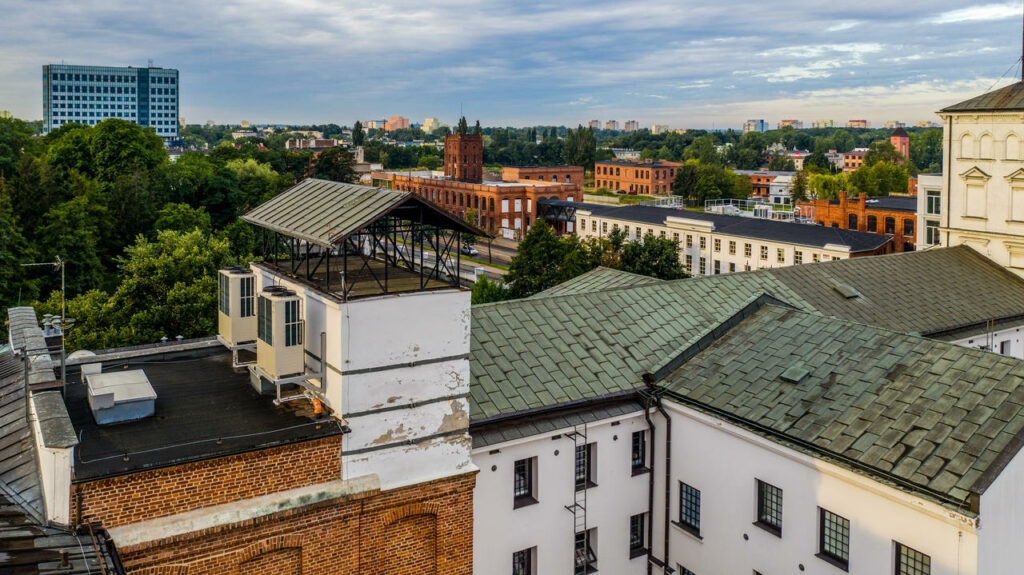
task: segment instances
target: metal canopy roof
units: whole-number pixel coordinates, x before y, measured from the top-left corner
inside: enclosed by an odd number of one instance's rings
[[[315,179],[306,179],[243,215],[242,219],[258,226],[329,248],[405,205],[423,207],[423,223],[472,234],[486,236],[486,232],[454,217],[432,203],[407,191],[400,191]]]

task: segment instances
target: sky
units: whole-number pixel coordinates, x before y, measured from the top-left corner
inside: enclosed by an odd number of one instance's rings
[[[96,0],[0,0],[0,108],[24,119],[41,119],[41,65],[49,63],[144,66],[148,64],[180,70],[181,115],[190,123],[351,123],[399,115],[418,123],[431,116],[453,125],[462,113],[486,126],[575,125],[593,119],[637,120],[644,127],[659,123],[675,128],[739,128],[745,119],[765,118],[773,128],[778,120],[867,119],[872,122],[937,120],[935,110],[1009,83],[1020,75],[1022,1],[860,0],[853,2],[712,0],[553,0],[176,0],[171,2]]]

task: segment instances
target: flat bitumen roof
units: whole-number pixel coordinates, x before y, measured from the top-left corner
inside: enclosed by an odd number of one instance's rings
[[[223,348],[212,347],[163,357],[157,347],[152,355],[103,363],[103,373],[109,373],[133,369],[144,369],[157,395],[154,416],[137,421],[101,426],[94,420],[87,399],[87,389],[76,370],[70,373],[66,394],[68,412],[80,443],[75,453],[75,482],[81,482],[294,443],[340,434],[336,421],[326,416],[315,419],[307,401],[297,401],[275,406],[272,397],[260,396],[250,385],[248,372],[237,373],[233,368],[231,353]]]

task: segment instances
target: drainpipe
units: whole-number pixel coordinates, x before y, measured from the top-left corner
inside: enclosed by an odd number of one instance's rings
[[[650,415],[650,406],[645,404],[645,418],[649,427],[650,433],[650,440],[651,450],[648,493],[648,521],[647,530],[649,534],[647,569],[647,574],[652,575],[653,543],[653,527],[654,487],[655,467],[654,463],[655,459],[654,455],[655,439],[655,426]]]
[[[945,199],[944,205],[941,209],[945,212],[946,220],[946,246],[950,246],[950,234],[949,229],[951,221],[950,215],[951,193],[952,148],[953,122],[953,113],[949,114],[949,126],[946,149],[944,152],[944,156],[948,157],[948,162],[944,162],[944,168],[946,172],[947,182],[946,188],[947,196]]]
[[[663,551],[665,570],[667,573],[670,563],[669,544],[670,522],[671,482],[671,441],[672,443],[671,419],[663,407],[660,397],[657,400],[657,409],[665,419],[665,487],[664,534]]]

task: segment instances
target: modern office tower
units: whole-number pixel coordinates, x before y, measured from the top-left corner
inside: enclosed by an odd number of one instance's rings
[[[70,122],[93,125],[109,118],[119,118],[147,127],[151,127],[164,139],[178,138],[179,88],[179,70],[154,67],[143,68],[52,64],[42,66],[44,132],[48,132]]]

